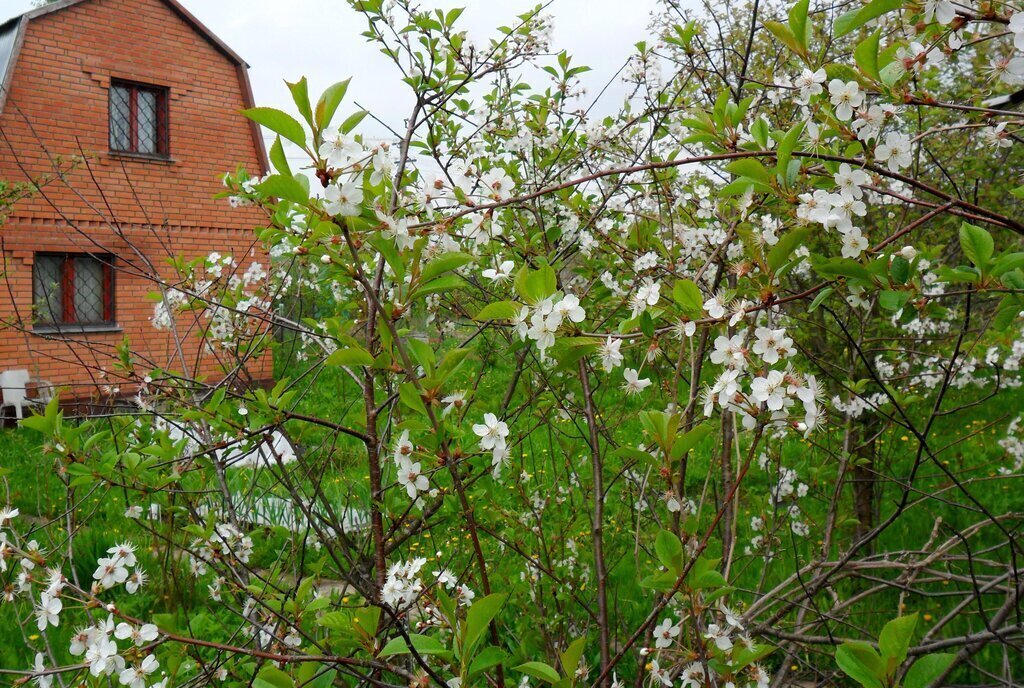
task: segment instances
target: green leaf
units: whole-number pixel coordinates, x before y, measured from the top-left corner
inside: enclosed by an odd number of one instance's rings
[[[408,638],[411,642],[412,648],[416,650],[418,654],[426,656],[442,654],[447,652],[446,648],[436,639],[432,637],[418,634],[410,633]],[[403,637],[399,636],[388,642],[378,655],[379,658],[388,657],[398,655],[411,654],[411,650]]]
[[[778,39],[792,51],[799,55],[804,54],[805,50],[791,29],[787,26],[777,21],[765,21],[764,26]]]
[[[560,680],[560,676],[557,671],[545,663],[542,662],[530,661],[515,667],[514,670],[528,675],[551,684],[555,684]]]
[[[19,421],[19,426],[38,432],[45,435],[52,435],[56,429],[55,414],[51,414],[51,409],[57,408],[59,398],[56,394],[47,405],[46,411],[42,414],[34,414]]]
[[[315,112],[315,118],[317,126],[322,130],[329,126],[337,110],[344,98],[350,81],[350,79],[346,79],[327,88],[318,101]]]
[[[403,404],[412,410],[416,411],[426,419],[428,416],[426,407],[419,392],[413,383],[403,383],[399,388],[399,396]]]
[[[929,688],[938,676],[942,674],[955,658],[955,654],[933,654],[920,657],[915,661],[906,674],[903,681],[903,688]]]
[[[264,127],[297,144],[302,148],[306,148],[306,132],[302,125],[296,120],[285,112],[272,108],[258,107],[242,111],[242,114]]]
[[[1024,267],[1024,252],[1014,252],[1005,254],[999,257],[993,265],[991,271],[993,276],[999,277],[1008,272]]]
[[[671,458],[677,460],[693,449],[711,433],[712,429],[711,424],[699,425],[677,437],[672,447]]]
[[[888,290],[883,290],[879,296],[879,303],[883,309],[894,311],[899,311],[906,303],[911,295],[907,292]]]
[[[780,176],[784,179],[788,179],[788,167],[792,158],[792,154],[798,144],[805,124],[801,121],[794,125],[784,136],[777,149],[777,155],[776,174]]]
[[[762,150],[768,148],[769,128],[765,119],[759,116],[750,127],[750,134],[759,145]]]
[[[834,34],[837,38],[845,35],[862,26],[870,21],[887,13],[901,8],[904,0],[873,0],[867,6],[845,13],[836,20],[833,27]]]
[[[810,39],[810,27],[808,23],[808,14],[809,0],[799,0],[790,10],[788,15],[789,19],[789,27],[797,43],[805,50]]]
[[[332,366],[343,366],[347,367],[358,366],[369,366],[373,364],[374,360],[373,356],[364,349],[356,347],[339,349],[331,353],[325,361],[325,365]]]
[[[841,276],[850,278],[854,278],[870,282],[872,281],[871,273],[859,263],[851,259],[843,258],[837,258],[821,262],[814,265],[815,271],[820,275],[826,277],[832,277]]]
[[[274,142],[271,147],[269,154],[270,161],[276,170],[282,175],[288,177],[292,177],[292,172],[282,145],[280,136],[276,136]]]
[[[918,615],[915,613],[910,615],[898,617],[888,622],[883,628],[879,637],[879,645],[882,655],[886,658],[894,658],[897,663],[902,663],[906,658],[909,646],[918,621]]]
[[[340,129],[343,134],[348,134],[352,132],[364,118],[368,115],[368,111],[361,110],[346,118],[340,126]]]
[[[640,580],[639,585],[644,588],[654,589],[663,592],[668,592],[673,590],[678,579],[676,574],[669,572],[658,572],[658,573],[648,576]]]
[[[910,263],[906,259],[898,255],[893,257],[890,267],[889,272],[890,277],[898,284],[904,284],[908,281],[910,274]]]
[[[512,301],[502,301],[489,304],[480,310],[474,318],[477,321],[502,320],[509,320],[515,318],[521,309],[521,305]]]
[[[886,85],[891,87],[897,83],[907,72],[902,60],[893,60],[880,69],[880,75],[881,81]]]
[[[291,676],[277,668],[266,664],[253,680],[253,688],[293,688],[294,684]]]
[[[674,572],[677,576],[682,573],[683,569],[682,557],[683,551],[682,544],[678,536],[667,530],[663,529],[658,532],[655,542],[655,552],[660,562],[670,571]]]
[[[725,166],[726,171],[741,177],[747,178],[763,184],[768,185],[770,181],[770,175],[768,171],[760,161],[753,158],[742,158],[732,161]]]
[[[776,244],[770,251],[767,257],[767,264],[771,272],[775,273],[784,265],[788,262],[790,254],[800,246],[806,239],[812,230],[805,227],[791,230],[781,236]]]
[[[1000,302],[997,308],[995,316],[992,321],[992,327],[997,330],[1005,330],[1017,320],[1021,311],[1024,310],[1024,300],[1015,295],[1006,295]]]
[[[878,58],[881,30],[877,30],[862,41],[857,44],[854,53],[854,57],[857,65],[864,73],[877,81],[881,79],[879,71]]]
[[[838,63],[830,63],[825,66],[826,75],[829,80],[836,79],[843,81],[850,81],[859,82],[862,77],[859,73],[849,65]]]
[[[406,271],[405,264],[401,258],[394,243],[377,232],[370,238],[369,243],[382,255],[394,274],[396,283],[400,284],[404,282]]]
[[[991,234],[984,229],[967,223],[962,223],[959,233],[960,244],[963,252],[976,268],[984,273],[992,258],[994,251],[994,243]]]
[[[808,312],[814,312],[824,301],[828,299],[835,290],[831,287],[827,287],[819,292],[813,300],[808,308]]]
[[[560,658],[562,665],[562,669],[570,676],[574,675],[580,663],[586,643],[586,637],[581,637],[572,642],[565,651],[560,654]]]
[[[506,601],[508,595],[502,594],[492,594],[474,602],[467,613],[461,647],[461,656],[465,659],[473,655],[473,651],[490,624]]]
[[[673,288],[673,298],[686,314],[692,318],[700,318],[703,312],[703,296],[698,286],[692,281],[688,279],[683,279],[676,282]]]
[[[420,297],[433,293],[454,291],[462,288],[466,285],[466,281],[462,277],[452,274],[448,274],[421,285],[415,291],[415,296]]]
[[[266,196],[278,198],[300,204],[306,204],[309,200],[309,190],[296,177],[282,174],[276,174],[269,177],[258,186],[259,191]]]
[[[418,364],[428,371],[428,376],[436,364],[436,355],[430,345],[420,339],[413,337],[409,337],[405,343],[413,358]]]
[[[557,289],[557,275],[552,267],[546,265],[537,270],[530,270],[525,264],[517,274],[515,280],[515,287],[519,295],[528,303],[533,304],[554,294]]]
[[[308,85],[306,77],[302,77],[298,82],[294,83],[286,82],[287,85],[292,95],[293,100],[299,112],[311,128],[314,126],[308,91]]]
[[[508,654],[498,647],[489,646],[482,649],[473,660],[469,668],[469,676],[472,677],[497,665],[505,661]]]
[[[441,255],[431,260],[424,266],[420,276],[420,282],[425,283],[445,273],[456,269],[474,261],[474,257],[469,254],[461,252],[449,252]]]
[[[881,679],[885,678],[884,664],[875,649],[863,642],[846,642],[835,650],[835,659],[840,669],[864,688],[882,688]]]

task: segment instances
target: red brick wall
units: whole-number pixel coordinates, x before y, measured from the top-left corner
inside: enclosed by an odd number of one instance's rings
[[[75,334],[75,342],[58,341],[8,327],[0,328],[0,369],[27,368],[32,376],[70,387],[78,397],[93,395],[97,384],[117,384],[119,375],[114,368],[113,349],[127,336],[132,348],[151,363],[140,363],[144,371],[153,365],[179,371],[183,369],[172,334],[152,327],[153,302],[144,297],[156,290],[147,261],[167,279],[169,256],[193,258],[215,251],[234,255],[242,270],[255,259],[268,268],[268,259],[255,248],[253,229],[263,221],[254,208],[231,209],[226,200],[212,197],[223,189],[218,176],[243,164],[253,175],[262,172],[261,156],[246,120],[237,113],[246,106],[237,65],[161,0],[89,0],[29,21],[0,122],[0,180],[21,181],[53,173],[53,157],[86,153],[89,165],[76,168],[65,181],[51,180],[37,196],[18,203],[0,232],[6,280],[0,280],[0,319],[29,318],[32,302],[32,266],[34,251],[103,251],[119,256],[115,295],[118,332]],[[108,153],[108,88],[112,78],[165,86],[169,89],[170,162],[133,159]],[[186,373],[217,377],[222,362],[198,344],[196,318],[183,317],[178,326],[185,339]],[[254,378],[270,378],[270,356],[250,366]],[[105,379],[92,368],[107,371]]]

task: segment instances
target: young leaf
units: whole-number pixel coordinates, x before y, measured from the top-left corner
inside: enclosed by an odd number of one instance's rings
[[[505,661],[508,655],[500,648],[490,646],[482,649],[473,660],[469,668],[469,676],[472,677],[497,665]]]
[[[794,125],[786,134],[777,149],[777,155],[776,174],[787,180],[789,176],[788,167],[792,157],[792,154],[799,142],[800,137],[803,131],[803,122],[801,121]]]
[[[837,19],[833,27],[834,35],[838,37],[844,36],[874,19],[887,13],[901,8],[904,0],[873,0],[867,6],[845,13]]]
[[[810,27],[808,23],[808,14],[809,0],[800,0],[789,10],[789,27],[795,39],[802,49],[806,50],[810,37]]]
[[[441,654],[447,651],[443,645],[435,638],[428,636],[410,633],[409,639],[413,648],[421,655],[434,655]],[[391,640],[381,651],[378,655],[379,659],[396,655],[411,654],[411,650],[403,637],[399,636]]]
[[[984,229],[967,223],[963,223],[959,232],[960,245],[964,254],[972,263],[975,267],[984,272],[991,260],[994,252],[994,243],[991,234]]]
[[[300,123],[288,114],[274,108],[258,107],[242,111],[242,114],[264,127],[305,148],[306,144],[306,135],[305,130]]]
[[[910,615],[898,617],[888,622],[883,628],[879,637],[879,646],[884,658],[894,658],[897,663],[901,663],[906,659],[907,653],[919,616],[915,613]]]
[[[456,269],[473,261],[474,257],[470,254],[459,252],[450,252],[439,256],[431,260],[423,268],[420,278],[421,283],[426,283],[442,274]]]
[[[361,110],[347,117],[340,126],[340,129],[343,134],[350,134],[367,115],[369,113],[364,110]]]
[[[318,127],[322,130],[329,126],[337,110],[344,98],[350,81],[350,78],[328,87],[318,101],[315,112],[315,120]]]
[[[882,680],[885,676],[884,664],[876,651],[870,646],[865,643],[857,642],[846,642],[835,650],[835,658],[840,669],[864,688],[882,688]]]
[[[473,603],[467,614],[461,648],[461,655],[464,659],[473,655],[473,651],[480,639],[486,631],[488,626],[500,610],[508,596],[504,594],[491,594]]]
[[[300,204],[306,204],[309,200],[309,191],[295,176],[280,174],[271,176],[258,185],[259,190],[262,194],[286,200]]]
[[[792,51],[799,55],[805,54],[805,50],[791,29],[786,25],[776,21],[765,21],[764,26],[777,38]]]
[[[729,172],[738,176],[747,178],[764,184],[768,184],[770,180],[770,176],[767,170],[761,162],[753,158],[740,158],[731,162],[724,168]]]
[[[857,65],[864,73],[877,81],[881,79],[878,62],[879,43],[882,30],[878,30],[856,45],[854,56]]]
[[[660,562],[668,569],[677,575],[681,573],[683,569],[682,560],[683,549],[679,537],[669,531],[662,529],[658,534],[655,541],[655,551]]]
[[[306,77],[302,77],[298,82],[294,83],[286,82],[287,85],[292,95],[293,100],[299,112],[312,129],[313,121],[308,91],[308,85]]]
[[[550,684],[555,684],[560,680],[560,676],[556,670],[542,662],[531,661],[514,667],[515,670],[543,681]]]
[[[269,152],[270,161],[275,169],[281,174],[285,176],[291,177],[292,175],[288,161],[282,145],[280,136],[276,136]]]
[[[489,304],[480,310],[473,319],[479,321],[500,320],[508,320],[514,318],[518,314],[522,307],[521,305],[511,301],[502,301]]]
[[[428,416],[426,407],[419,392],[412,383],[403,383],[399,388],[399,396],[402,402],[410,409],[417,412],[424,418]]]
[[[903,688],[929,688],[933,682],[954,660],[955,655],[946,653],[922,656],[915,661],[904,677]]]
[[[329,366],[343,366],[347,367],[356,366],[371,366],[374,361],[373,356],[363,349],[354,347],[352,348],[338,349],[330,354],[324,363]]]
[[[293,679],[288,674],[273,666],[267,665],[255,676],[252,684],[254,688],[292,688],[294,685]]]
[[[698,286],[692,281],[688,279],[683,279],[676,282],[673,288],[673,298],[686,314],[692,318],[699,318],[703,312],[703,296]]]
[[[807,238],[811,230],[805,227],[792,230],[780,237],[778,243],[772,248],[767,257],[767,264],[772,273],[774,273],[787,263],[792,252],[798,248]]]
[[[586,637],[581,637],[570,643],[566,650],[560,654],[560,658],[562,665],[562,669],[570,676],[574,675],[580,663],[586,643]]]

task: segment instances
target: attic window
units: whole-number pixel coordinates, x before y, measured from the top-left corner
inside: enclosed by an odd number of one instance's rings
[[[168,93],[167,88],[126,82],[113,81],[109,90],[109,112],[110,150],[115,152],[167,158],[169,154],[168,133]]]

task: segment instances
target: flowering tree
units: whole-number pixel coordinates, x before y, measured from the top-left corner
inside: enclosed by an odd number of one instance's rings
[[[43,525],[3,512],[0,566],[35,666],[20,673],[47,688],[56,680],[144,686],[217,682],[279,688],[337,685],[774,686],[848,680],[867,687],[1003,681],[1021,677],[1020,501],[1003,491],[1019,477],[1024,451],[1013,409],[1018,403],[1024,253],[1017,249],[1017,114],[1008,108],[1024,78],[1024,15],[1010,5],[882,0],[844,5],[715,4],[691,13],[668,1],[623,72],[632,92],[613,115],[592,120],[578,78],[586,69],[549,45],[550,21],[538,8],[477,45],[458,27],[459,15],[381,0],[352,2],[368,21],[366,34],[400,69],[416,100],[394,145],[366,145],[357,132],[366,112],[343,110],[347,80],[312,101],[304,79],[290,85],[295,113],[259,107],[244,113],[276,135],[269,176],[227,175],[225,198],[267,211],[258,235],[272,260],[237,276],[231,255],[181,261],[181,280],[161,287],[152,325],[172,329],[185,312],[202,315],[206,342],[226,360],[223,380],[194,380],[182,371],[147,369],[125,349],[121,368],[136,385],[138,413],[75,425],[54,405],[24,424],[48,436],[46,450],[67,487],[65,520]],[[84,560],[75,538],[98,494],[135,524],[136,535]],[[247,385],[246,364],[273,347],[281,379],[270,391]],[[183,604],[138,603],[136,593],[156,584]],[[309,158],[303,170],[290,167],[286,142]],[[991,426],[1007,433],[998,447],[979,439]]]

